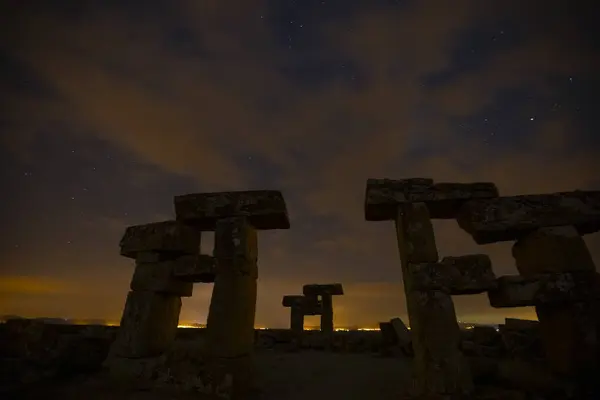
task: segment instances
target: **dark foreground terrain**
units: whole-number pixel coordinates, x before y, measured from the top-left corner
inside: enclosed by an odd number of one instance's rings
[[[203,341],[203,329],[180,329],[169,364],[159,373],[132,380],[115,379],[103,365],[118,328],[94,326],[52,325],[23,321],[0,324],[0,399],[7,399],[162,399],[205,399],[228,398],[203,394],[192,359],[197,355]],[[256,335],[255,362],[259,386],[264,400],[327,399],[399,399],[409,397],[412,372],[412,359],[409,352],[382,340],[381,332],[336,332],[332,348],[325,349],[318,332],[308,332],[300,348],[290,345],[288,330],[259,330]],[[463,331],[463,351],[468,357],[477,386],[476,398],[483,399],[597,399],[592,392],[577,390],[572,383],[563,382],[545,371],[535,330],[504,330],[498,333],[493,327]]]

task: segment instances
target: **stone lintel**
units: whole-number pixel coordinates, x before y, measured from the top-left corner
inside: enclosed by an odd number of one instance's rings
[[[282,305],[285,307],[303,307],[306,300],[306,297],[303,295],[284,295],[282,301]]]
[[[498,287],[489,291],[488,296],[491,306],[496,308],[534,306],[551,304],[555,305],[578,302],[587,302],[600,297],[598,274],[594,272],[571,272],[569,273],[553,273],[532,275],[531,277],[524,277],[519,275],[511,276],[502,276],[497,279]]]
[[[428,263],[410,264],[409,269],[411,276],[413,288],[417,290],[440,290],[452,295],[471,294],[476,294],[485,292],[496,287],[496,279],[489,256],[480,254],[455,257],[445,257],[440,262],[434,263]]]
[[[504,329],[524,331],[531,330],[539,330],[539,321],[533,320],[529,320],[513,318],[505,318]]]
[[[303,286],[303,292],[305,296],[321,296],[330,295],[328,296],[337,295],[344,295],[342,283],[333,283],[331,284],[307,284]]]
[[[498,190],[494,183],[434,183],[432,179],[424,178],[413,178],[401,180],[381,179],[367,179],[365,202],[365,220],[371,221],[396,220],[398,204],[422,202],[427,204],[432,218],[439,219],[447,219],[454,218],[464,202],[474,199],[485,199],[498,197]]]
[[[166,257],[171,256],[175,258],[185,254],[198,254],[200,245],[200,231],[175,221],[165,221],[141,225],[131,226],[127,228],[120,242],[120,255],[135,259],[141,253],[163,253]]]
[[[477,244],[486,244],[495,242],[516,240],[537,229],[554,226],[564,226],[573,225],[580,235],[593,233],[600,230],[600,191],[572,191],[547,194],[512,196],[483,200],[473,200],[464,204],[457,218],[460,227],[473,236]]]
[[[184,256],[170,262],[171,263],[174,277],[184,282],[203,283],[214,283],[215,279],[215,261],[214,257],[208,255],[201,254],[193,256]]]
[[[169,294],[185,297],[191,297],[193,292],[193,283],[179,280],[174,277],[172,265],[167,262],[165,263],[136,263],[136,267],[129,287],[133,291],[146,291]]]
[[[286,205],[282,193],[274,190],[255,190],[251,191],[244,191],[201,193],[176,196],[174,200],[176,219],[204,231],[214,231],[218,219],[241,216],[246,217],[254,228],[259,230],[282,229],[289,229],[290,225]]]
[[[282,304],[285,307],[289,307],[301,310],[304,315],[321,315],[322,302],[318,301],[316,297],[309,297],[302,295],[287,295],[283,297]]]

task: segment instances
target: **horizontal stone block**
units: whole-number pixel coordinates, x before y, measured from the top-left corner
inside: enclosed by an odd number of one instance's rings
[[[136,267],[129,287],[133,291],[146,291],[176,295],[184,297],[191,297],[193,292],[193,282],[186,282],[176,279],[173,273],[172,265],[165,263],[136,263]]]
[[[513,330],[525,331],[532,330],[539,330],[539,321],[533,320],[529,320],[514,318],[505,318],[504,329]]]
[[[332,284],[308,284],[303,286],[303,292],[305,296],[334,295],[344,295],[342,284],[338,283],[334,283]]]
[[[126,257],[135,258],[141,253],[162,253],[171,256],[174,258],[184,254],[196,254],[199,252],[200,240],[200,231],[175,221],[164,221],[142,225],[131,226],[127,228],[120,242],[120,254]]]
[[[456,257],[446,257],[439,262],[435,263],[429,263],[409,264],[409,268],[411,283],[412,287],[417,290],[440,290],[452,295],[471,294],[476,294],[484,292],[497,287],[496,278],[493,272],[490,258],[487,255],[478,254]]]
[[[573,191],[549,194],[529,195],[506,197],[484,200],[473,200],[464,204],[457,218],[459,226],[473,236],[474,240],[479,244],[516,240],[537,229],[548,227],[573,225],[581,235],[597,232],[600,228],[600,191]]]
[[[189,256],[184,256],[169,262],[172,266],[173,276],[178,279],[185,282],[200,283],[214,283],[216,275],[215,258],[209,255],[199,254],[201,255]]]
[[[282,193],[274,190],[255,190],[253,191],[241,191],[189,194],[175,197],[174,201],[175,207],[176,219],[192,225],[203,231],[211,231],[215,230],[217,219],[242,216],[247,217],[253,227],[260,230],[279,229],[289,229],[290,225],[285,202]]]
[[[316,297],[307,297],[303,295],[287,295],[283,297],[282,304],[284,307],[288,307],[297,308],[301,310],[304,315],[320,315],[322,307],[322,302],[318,301]]]
[[[578,272],[566,273],[539,274],[530,277],[516,276],[503,276],[497,279],[498,287],[487,292],[491,306],[496,308],[533,306],[549,304],[561,304],[577,302],[587,302],[600,297],[600,287],[597,273]]]
[[[431,218],[442,219],[454,218],[464,202],[474,199],[485,199],[498,197],[498,190],[493,183],[434,183],[432,179],[422,178],[414,178],[401,180],[381,179],[368,179],[365,198],[365,220],[371,221],[396,220],[398,204],[421,202],[426,203],[429,209]]]

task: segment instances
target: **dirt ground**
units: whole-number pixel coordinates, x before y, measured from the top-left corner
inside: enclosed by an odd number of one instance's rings
[[[398,399],[407,388],[410,380],[410,363],[409,359],[393,358],[384,358],[368,354],[344,354],[310,351],[295,353],[263,352],[256,354],[256,359],[264,400],[294,400],[307,399],[316,400],[336,398],[346,400],[375,398],[379,400]],[[65,400],[85,399],[94,400],[106,399],[115,400],[151,400],[184,399],[207,400],[215,397],[203,396],[197,393],[174,393],[173,391],[117,386],[98,375],[65,384],[57,383],[49,387],[32,388],[31,392],[20,394],[19,399],[44,399],[53,398]]]

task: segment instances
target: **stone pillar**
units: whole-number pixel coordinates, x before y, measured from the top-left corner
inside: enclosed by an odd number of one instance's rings
[[[181,296],[192,296],[193,283],[179,280],[173,276],[173,266],[183,257],[198,254],[200,243],[200,232],[173,221],[161,222],[128,227],[120,243],[122,255],[136,260],[136,267],[130,285],[131,290],[128,294],[116,339],[112,344],[107,364],[112,374],[127,377],[141,374],[141,366],[149,363],[167,350],[175,339],[181,307]]]
[[[257,265],[257,232],[243,216],[218,219],[215,232],[215,250],[216,276],[207,320],[206,337],[206,351],[212,365],[214,383],[220,384],[229,373],[232,377],[232,398],[245,398],[252,389],[254,383],[253,370],[251,358],[254,346],[254,330],[258,272]]]
[[[398,241],[398,247],[401,259],[413,347],[415,355],[414,366],[415,364],[416,391],[420,394],[459,394],[472,392],[473,386],[470,372],[460,350],[460,331],[456,318],[453,302],[449,294],[441,290],[419,290],[414,287],[410,271],[413,264],[430,263],[438,262],[439,257],[428,207],[425,203],[408,203],[398,205],[398,215],[395,222]]]
[[[332,295],[328,294],[321,295],[322,309],[321,317],[320,326],[321,331],[327,334],[332,334],[334,331],[333,316],[333,312]]]
[[[300,307],[294,306],[291,307],[290,328],[294,333],[301,334],[304,328],[304,310]]]
[[[599,351],[598,318],[599,309],[597,300],[590,297],[589,301],[561,304],[541,304],[536,307],[540,328],[540,335],[547,359],[552,369],[556,372],[573,376],[582,376],[598,370],[600,366],[598,362]],[[514,244],[512,253],[521,276],[528,277],[543,273],[557,273],[588,274],[590,280],[597,278],[596,269],[590,253],[583,239],[574,226],[564,226],[560,227],[541,228],[523,237]]]

